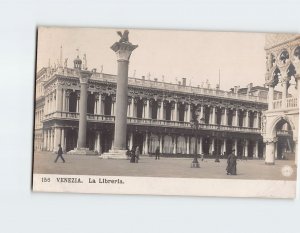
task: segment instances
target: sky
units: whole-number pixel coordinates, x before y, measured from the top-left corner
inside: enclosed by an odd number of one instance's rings
[[[137,44],[138,48],[133,51],[130,59],[129,72],[131,78],[135,72],[135,78],[141,78],[141,76],[152,79],[157,78],[161,82],[164,75],[164,81],[168,82],[175,83],[183,78],[187,78],[187,83],[196,86],[208,80],[213,88],[219,81],[219,69],[220,71],[220,85],[222,90],[228,90],[234,86],[246,87],[250,83],[257,85],[263,85],[265,73],[265,33],[215,32],[193,31],[158,30],[143,30],[129,29],[129,41],[133,44]],[[74,28],[59,28],[43,27],[38,29],[38,40],[37,69],[48,66],[49,59],[52,66],[57,63],[60,56],[60,47],[62,46],[63,58],[68,58],[68,67],[73,67],[73,61],[77,54],[77,48],[81,59],[86,53],[88,69],[96,68],[99,72],[102,65],[104,73],[117,74],[117,63],[116,56],[109,46],[120,39],[116,32],[124,29]]]

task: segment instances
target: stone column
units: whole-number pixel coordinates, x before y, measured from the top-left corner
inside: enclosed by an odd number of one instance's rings
[[[56,107],[55,111],[62,111],[62,105],[63,93],[62,93],[63,91],[61,87],[57,87],[56,92]]]
[[[266,144],[265,160],[265,164],[270,165],[274,165],[275,163],[275,141],[272,139],[266,139],[264,140]]]
[[[87,116],[87,94],[88,89],[87,85],[90,77],[91,77],[91,72],[87,71],[81,71],[80,74],[80,91],[79,116],[79,123],[78,142],[78,148],[86,148],[86,134]]]
[[[174,111],[174,116],[173,120],[176,121],[178,121],[177,116],[178,114],[177,113],[178,109],[177,111],[178,104],[175,100],[174,106],[175,104]]]
[[[61,138],[60,143],[63,151],[65,151],[66,150],[65,145],[65,129],[63,128],[61,128]]]
[[[239,126],[239,112],[237,108],[235,111],[235,126]]]
[[[47,150],[47,132],[48,131],[44,130],[43,135],[43,150]]]
[[[257,139],[255,142],[254,154],[254,158],[258,158],[259,150],[259,143]]]
[[[76,104],[76,113],[78,113],[80,109],[79,100],[80,102],[80,93],[77,93]]]
[[[288,77],[284,77],[283,79],[282,86],[283,87],[282,94],[282,108],[286,108],[286,99],[288,95],[288,85],[289,79]]]
[[[226,152],[227,154],[227,139],[224,139],[223,144],[223,153]]]
[[[199,154],[202,154],[203,152],[202,147],[203,149],[203,144],[202,146],[203,142],[203,139],[200,135],[199,139],[199,147],[198,146],[199,150],[198,148]],[[198,141],[196,138],[196,142],[197,143],[198,143],[197,140]]]
[[[274,93],[274,87],[270,85],[269,87],[268,96],[268,110],[272,110],[273,108]]]
[[[50,130],[47,130],[47,145],[46,150],[49,151],[50,149]]]
[[[164,102],[162,99],[161,103],[160,114],[160,119],[163,120],[164,118]]]
[[[203,116],[204,112],[204,108],[202,104],[201,106],[200,110],[200,114],[199,119],[202,119],[204,115]]]
[[[212,152],[214,151],[215,139],[216,138],[212,138],[209,150],[209,152],[212,156]]]
[[[237,156],[237,150],[238,140],[236,138],[234,141],[234,147],[235,153]]]
[[[130,132],[129,137],[129,148],[127,149],[131,150],[133,146],[133,132]]]
[[[190,122],[191,120],[191,104],[188,104],[187,117],[187,118],[186,122]]]
[[[52,128],[51,130],[50,133],[51,131],[51,136],[50,141],[51,139],[50,146],[50,151],[53,151],[54,149],[54,131]]]
[[[258,111],[256,114],[256,128],[260,128],[260,123],[259,125],[260,119],[260,114]]]
[[[186,150],[186,154],[190,154],[190,138],[191,137],[187,136]]]
[[[116,97],[112,97],[111,108],[111,115],[114,116],[116,115],[116,111],[115,113],[116,107]],[[127,113],[126,116],[127,118]]]
[[[249,127],[249,111],[246,110],[245,121],[245,127]]]
[[[61,128],[56,127],[55,129],[54,127],[54,141],[53,150],[56,151],[58,150],[58,144],[60,144],[61,140]]]
[[[244,151],[244,155],[247,159],[248,155],[248,151],[249,141],[248,139],[245,139]]]
[[[149,134],[147,131],[145,134],[145,154],[148,155],[148,148]]]
[[[126,159],[126,143],[127,121],[127,117],[128,93],[128,69],[130,56],[132,52],[138,45],[133,45],[127,41],[125,42],[117,42],[110,47],[115,52],[117,56],[118,68],[117,81],[116,104],[115,120],[114,143],[114,150],[124,150],[124,156]],[[126,30],[124,33],[125,34]]]
[[[173,154],[177,154],[177,136],[176,135],[172,138],[174,138],[174,141],[173,146],[174,144],[173,150]]]
[[[150,106],[149,99],[146,100],[146,105],[145,118],[147,118],[148,120],[149,116],[149,112]]]
[[[131,110],[130,116],[133,117],[134,117],[134,97],[132,97],[131,101],[131,105],[130,112]]]
[[[63,112],[66,111],[66,106],[65,108],[66,102],[66,90],[64,89],[62,89],[62,110]]]
[[[224,111],[224,116],[223,121],[223,125],[226,125],[227,127],[228,123],[228,118],[227,113],[227,109],[225,106]]]
[[[160,153],[163,153],[163,136],[161,133],[159,143],[160,150]]]
[[[98,109],[98,114],[101,115],[103,114],[102,107],[102,96],[103,95],[99,94],[99,98]]]

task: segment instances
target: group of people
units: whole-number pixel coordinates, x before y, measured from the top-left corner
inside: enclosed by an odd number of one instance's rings
[[[140,157],[140,150],[139,146],[137,146],[134,148],[133,146],[131,150],[127,150],[127,157],[130,161],[130,163],[138,163],[138,161]],[[159,160],[160,158],[160,149],[158,146],[155,151],[155,160]]]
[[[140,151],[139,146],[135,146],[137,147],[135,149],[133,146],[131,150],[127,150],[127,156],[129,160],[130,158],[130,163],[138,163],[138,161],[140,157]]]

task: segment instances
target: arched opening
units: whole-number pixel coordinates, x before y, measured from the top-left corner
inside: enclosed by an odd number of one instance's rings
[[[204,112],[203,117],[204,115],[204,122],[205,124],[209,124],[210,122],[209,123],[210,115],[211,108],[207,106],[204,106],[203,110]]]
[[[254,127],[254,123],[255,115],[253,111],[250,111],[249,114],[249,127],[252,128]]]
[[[152,101],[152,105],[151,108],[152,106],[151,113],[152,119],[157,119],[158,105],[157,101],[152,100],[154,101]]]
[[[216,110],[216,124],[220,125],[221,124],[222,110],[220,107],[217,107]]]
[[[91,130],[87,130],[87,133],[86,140],[87,138],[86,147],[90,149],[88,150],[94,150],[95,148],[95,143],[96,135],[95,131]]]
[[[244,115],[245,114],[244,110],[240,110],[239,114],[238,115],[238,125],[239,127],[243,127]]]
[[[279,56],[279,60],[284,64],[286,64],[289,59],[289,54],[287,50],[283,50]]]
[[[228,125],[231,126],[232,126],[233,118],[233,110],[232,109],[228,109],[228,119],[227,117],[228,121]],[[226,121],[225,124],[226,126]]]
[[[276,143],[275,156],[278,159],[293,159],[295,155],[294,156],[294,151],[293,132],[291,126],[287,120],[283,119],[276,124],[275,129],[277,139],[278,139]]]
[[[136,106],[136,117],[138,118],[142,118],[143,116],[143,100],[141,99],[137,99]]]
[[[300,46],[297,46],[295,50],[294,49],[294,54],[295,60],[296,58],[299,62],[300,60]]]
[[[70,129],[66,130],[66,149],[67,153],[68,151],[72,150],[77,147],[77,141],[78,133],[76,129]]]
[[[90,114],[94,114],[95,104],[95,94],[90,94],[89,92],[87,100],[87,113]]]
[[[105,96],[104,105],[104,115],[111,115],[112,103],[112,97],[110,96]]]
[[[171,103],[169,102],[165,104],[167,105],[165,107],[166,113],[166,118],[164,119],[169,120],[171,120]]]
[[[173,141],[171,136],[167,135],[165,135],[163,139],[163,153],[168,154],[172,154],[173,152]]]
[[[203,147],[202,145],[203,153],[204,155],[208,155],[209,153],[209,149],[211,141],[209,136],[205,136],[207,137],[203,137],[202,141]]]
[[[77,104],[77,96],[76,92],[71,92],[69,96],[69,112],[76,112]]]
[[[182,121],[183,123],[184,119],[185,109],[185,104],[179,103],[178,106],[178,112],[179,118],[178,116],[178,121]]]

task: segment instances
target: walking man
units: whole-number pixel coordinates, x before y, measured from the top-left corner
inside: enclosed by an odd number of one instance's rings
[[[158,159],[160,159],[160,150],[158,145],[155,151],[155,157],[156,161]]]
[[[58,158],[61,158],[64,164],[65,162],[65,161],[62,155],[63,153],[62,148],[60,143],[58,146],[59,148],[57,152],[57,156],[55,160],[55,164],[57,162]]]
[[[235,154],[235,150],[233,150],[231,154],[228,157],[227,162],[227,166],[226,171],[227,169],[227,175],[236,175],[236,167],[237,163]]]

